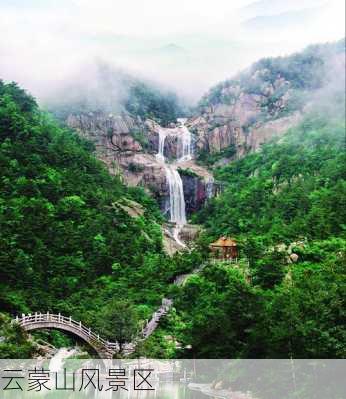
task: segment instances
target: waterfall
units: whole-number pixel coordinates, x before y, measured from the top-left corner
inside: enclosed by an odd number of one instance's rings
[[[158,152],[156,155],[156,157],[159,161],[164,162],[165,162],[164,151],[164,147],[166,135],[166,131],[165,133],[164,129],[160,128],[158,132],[159,134],[159,141]]]
[[[51,359],[49,363],[49,370],[52,372],[58,372],[62,370],[64,361],[65,360],[77,352],[74,349],[60,348],[57,352]]]
[[[182,180],[177,170],[170,166],[166,166],[166,175],[169,186],[170,198],[170,221],[175,223],[180,226],[186,225],[186,218],[185,203]]]
[[[209,199],[213,197],[214,185],[214,179],[211,175],[206,183],[206,195],[207,199]]]
[[[180,126],[174,129],[167,129],[161,128],[158,130],[159,138],[158,153],[155,155],[157,160],[163,163],[165,169],[167,181],[169,188],[170,221],[176,224],[173,234],[177,243],[184,247],[185,246],[179,238],[179,234],[182,228],[187,223],[186,216],[185,202],[182,179],[177,170],[177,165],[182,162],[191,160],[192,156],[191,145],[191,133],[185,125],[185,119],[182,118],[177,120]],[[165,141],[166,137],[170,134],[173,135],[177,135],[180,143],[180,151],[177,160],[172,164],[168,165],[165,161],[164,151]]]
[[[192,137],[190,132],[186,126],[185,125],[186,118],[179,118],[178,121],[181,125],[182,126],[178,128],[180,132],[181,149],[180,154],[180,155],[177,162],[189,161],[192,157]]]
[[[191,151],[191,134],[189,130],[188,130],[186,126],[183,126],[180,128],[182,133],[181,136],[181,153],[178,162],[188,161],[191,160],[192,156]]]

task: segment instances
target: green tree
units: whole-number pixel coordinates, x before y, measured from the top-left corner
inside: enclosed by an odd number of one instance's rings
[[[122,354],[123,346],[126,342],[130,342],[136,335],[138,328],[138,315],[136,309],[130,301],[113,299],[109,304],[107,304],[102,314],[100,322],[100,326],[109,339],[118,342],[120,347],[120,352]]]
[[[285,275],[287,268],[287,263],[286,254],[275,250],[270,253],[263,256],[263,258],[257,261],[253,273],[253,284],[259,284],[262,288],[269,289],[280,283]]]

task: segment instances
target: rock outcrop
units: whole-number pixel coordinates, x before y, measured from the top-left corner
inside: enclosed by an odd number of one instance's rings
[[[125,183],[131,186],[141,186],[147,189],[157,199],[162,210],[166,213],[169,200],[169,190],[166,177],[166,172],[162,163],[157,160],[156,156],[159,145],[159,132],[160,126],[155,122],[151,120],[144,121],[139,118],[135,118],[128,115],[115,116],[111,114],[107,115],[100,112],[91,112],[86,114],[70,115],[67,120],[67,125],[74,129],[83,137],[94,143],[97,157],[104,162],[111,173],[121,175]],[[187,212],[190,213],[200,208],[211,193],[210,184],[212,177],[206,169],[198,166],[192,161],[188,161],[181,166],[193,170],[193,176],[182,176],[187,207]],[[171,125],[172,134],[167,135],[164,144],[164,153],[168,161],[178,158],[181,151],[179,139],[174,133],[175,126]]]
[[[220,154],[219,159],[223,157],[229,160],[244,156],[247,152],[258,150],[261,144],[275,137],[283,135],[288,129],[296,125],[312,103],[318,102],[323,95],[330,95],[338,84],[342,87],[342,79],[336,82],[335,76],[344,76],[345,66],[345,39],[338,42],[307,47],[304,51],[284,57],[268,58],[260,60],[233,78],[222,82],[213,87],[209,91],[200,101],[197,114],[186,123],[190,130],[197,136],[196,145],[198,150],[210,154]],[[227,151],[231,146],[234,151]]]
[[[219,102],[201,107],[200,114],[188,120],[187,125],[196,136],[196,146],[198,150],[213,154],[220,153],[230,147],[234,147],[234,154],[228,157],[232,159],[240,158],[250,151],[256,151],[261,144],[276,136],[282,135],[291,127],[297,124],[301,118],[301,113],[297,110],[287,114],[283,111],[288,107],[291,100],[290,82],[278,76],[273,84],[262,84],[260,93],[247,93],[245,89],[236,83],[232,83],[221,90]],[[273,98],[276,96],[278,97],[274,102]],[[277,92],[283,93],[280,97]]]
[[[207,199],[215,196],[218,187],[215,183],[212,174],[204,168],[198,165],[196,165],[194,161],[187,161],[180,164],[180,166],[178,170],[182,179],[185,196],[185,204],[188,215],[200,209]]]
[[[274,137],[281,136],[291,127],[295,126],[301,119],[301,114],[298,112],[292,114],[275,120],[271,120],[265,123],[256,123],[250,128],[241,124],[239,120],[231,118],[227,121],[223,121],[224,125],[214,127],[214,117],[212,110],[209,114],[202,117],[193,118],[188,121],[188,125],[196,134],[198,138],[196,144],[199,150],[212,154],[219,153],[233,145],[236,152],[230,157],[236,159],[243,156],[248,152],[257,150],[261,145]]]

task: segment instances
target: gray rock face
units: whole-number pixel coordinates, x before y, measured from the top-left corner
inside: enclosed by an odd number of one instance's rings
[[[158,151],[160,126],[152,120],[143,121],[139,118],[133,118],[127,115],[118,116],[108,115],[99,112],[84,114],[70,115],[67,120],[67,124],[74,129],[83,137],[93,142],[96,149],[96,156],[105,163],[111,173],[121,175],[125,183],[131,186],[143,186],[157,199],[162,210],[166,212],[169,196],[169,190],[166,178],[166,172],[162,163],[157,161],[155,155]],[[185,198],[187,205],[187,212],[190,213],[202,206],[206,198],[207,182],[212,177],[206,170],[195,165],[193,161],[189,161],[186,167],[193,168],[195,174],[194,178],[183,179]],[[168,161],[178,157],[179,145],[177,136],[166,136],[164,153]]]
[[[229,160],[240,158],[248,152],[257,150],[262,143],[284,133],[292,126],[300,121],[300,113],[296,112],[282,117],[282,110],[290,100],[290,83],[279,76],[274,82],[264,84],[256,91],[249,93],[239,84],[234,82],[222,88],[220,101],[202,108],[199,114],[189,119],[185,124],[194,136],[196,151],[202,150],[214,154],[233,146],[236,152]],[[95,112],[68,116],[67,124],[82,136],[92,141],[95,145],[97,157],[104,162],[111,173],[121,175],[125,183],[132,186],[143,186],[157,199],[163,211],[167,210],[169,194],[165,167],[155,157],[158,151],[160,126],[153,120],[144,120],[124,114],[117,116],[100,112]],[[204,168],[197,166],[192,159],[181,165],[181,169],[188,169],[188,173],[181,173],[187,212],[189,214],[199,209],[210,195],[214,195],[217,188],[210,189],[211,174]],[[172,134],[167,134],[164,143],[164,155],[167,162],[176,160],[181,152],[181,144],[172,124]],[[255,71],[251,79],[258,82],[266,70]],[[269,101],[274,95],[275,101]]]
[[[297,124],[301,118],[300,113],[297,112],[292,115],[269,121],[265,123],[257,123],[250,127],[241,124],[238,120],[231,118],[227,121],[223,121],[224,124],[216,126],[212,115],[208,117],[201,117],[193,118],[188,121],[188,125],[192,131],[195,131],[197,136],[197,148],[213,154],[218,153],[234,144],[236,151],[234,158],[239,158],[243,156],[248,152],[257,150],[261,144],[276,136],[282,135],[291,127]]]
[[[154,154],[158,150],[154,147],[158,145],[156,130],[150,130],[150,125],[145,124],[140,118],[133,118],[127,115],[120,116],[106,115],[99,112],[93,113],[74,115],[70,115],[67,120],[67,124],[81,135],[94,143],[96,150],[96,156],[107,165],[110,172],[114,174],[121,174],[127,184],[133,186],[141,185],[152,189],[159,194],[164,194],[167,190],[165,180],[165,172],[161,165],[157,163]],[[139,137],[144,138],[141,144]]]
[[[256,85],[256,89],[245,88],[235,81],[227,84],[219,91],[219,100],[213,104],[202,107],[198,115],[189,119],[186,125],[197,135],[196,144],[198,149],[214,154],[219,152],[233,145],[236,150],[234,159],[240,158],[248,152],[257,150],[261,144],[276,136],[282,135],[291,127],[297,124],[300,119],[300,112],[291,112],[288,116],[283,113],[291,99],[292,92],[290,83],[278,75],[274,83],[264,82],[261,78],[266,74],[266,70],[257,70],[248,78],[247,85]]]

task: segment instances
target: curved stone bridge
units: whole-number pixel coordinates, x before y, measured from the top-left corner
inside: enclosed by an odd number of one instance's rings
[[[46,313],[24,314],[20,317],[17,316],[13,321],[19,324],[24,330],[29,331],[44,329],[55,329],[69,332],[78,337],[90,345],[97,353],[100,357],[105,359],[112,358],[115,353],[119,352],[120,348],[118,343],[105,340],[81,323],[74,320],[70,317],[66,317],[60,314],[52,314],[48,312]],[[137,344],[141,341],[149,337],[155,330],[161,318],[162,317],[167,314],[173,303],[172,300],[164,298],[160,307],[153,315],[150,321],[147,322],[138,337],[136,337],[134,341],[124,344],[123,347],[122,354],[126,356],[134,352]]]

